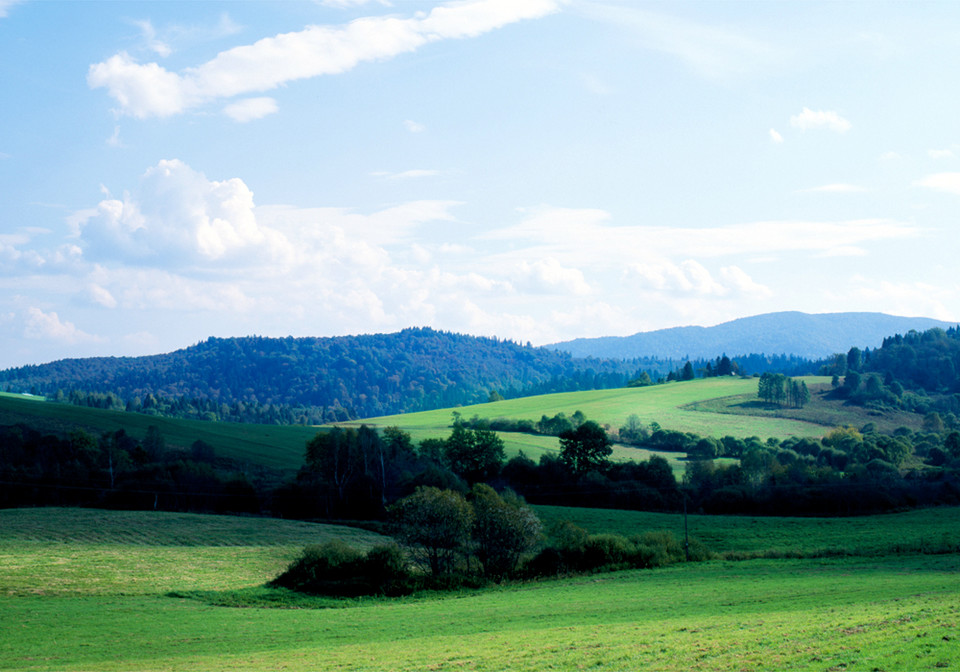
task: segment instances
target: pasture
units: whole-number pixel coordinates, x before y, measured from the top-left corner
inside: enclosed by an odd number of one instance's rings
[[[579,409],[588,419],[616,428],[624,425],[629,415],[636,414],[644,425],[655,422],[664,428],[720,438],[725,435],[787,438],[791,436],[822,437],[830,428],[814,422],[759,412],[753,415],[721,413],[712,408],[705,412],[691,406],[708,400],[756,398],[757,379],[726,377],[702,379],[636,388],[623,388],[560,393],[519,398],[462,407],[365,419],[366,424],[381,426],[395,425],[407,431],[422,433],[448,428],[452,421],[452,411],[457,411],[466,419],[473,417],[539,420],[542,415],[552,416],[560,412],[570,416]],[[828,383],[830,379],[822,377],[804,378],[809,386]]]
[[[837,558],[724,561],[613,573],[393,600],[277,600],[278,608],[268,608],[263,585],[304,544],[342,533],[358,544],[374,543],[375,535],[344,528],[262,519],[44,509],[0,511],[0,669],[33,670],[544,670],[696,670],[827,669],[870,670],[955,669],[960,662],[960,556],[897,554]],[[933,533],[958,511],[945,509],[943,520],[892,517],[859,519],[864,528],[884,528],[889,535],[930,524]],[[770,538],[746,533],[757,521],[731,518],[726,532],[717,527],[717,542],[739,533],[741,548],[760,552]],[[821,523],[793,520],[778,543],[790,546],[819,534]],[[248,609],[214,605],[245,601]]]

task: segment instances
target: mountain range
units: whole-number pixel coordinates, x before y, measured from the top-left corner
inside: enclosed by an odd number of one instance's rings
[[[878,348],[885,337],[938,327],[946,329],[956,324],[923,317],[904,317],[872,312],[855,312],[812,314],[793,311],[786,311],[741,318],[710,327],[692,326],[678,327],[638,333],[630,336],[616,337],[583,338],[551,344],[545,347],[569,353],[575,357],[618,358],[650,357],[676,360],[716,357],[720,352],[732,356],[753,353],[772,355],[789,354],[810,359],[822,359],[836,353],[846,353],[851,347]]]

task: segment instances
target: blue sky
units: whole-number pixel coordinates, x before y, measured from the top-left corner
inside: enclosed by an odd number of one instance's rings
[[[541,344],[583,336],[621,335],[678,325],[707,325],[770,311],[870,311],[960,319],[957,215],[960,204],[960,5],[949,2],[646,2],[537,0],[245,2],[0,2],[0,368],[89,355],[135,355],[171,351],[213,336],[318,336],[393,331],[415,325]]]

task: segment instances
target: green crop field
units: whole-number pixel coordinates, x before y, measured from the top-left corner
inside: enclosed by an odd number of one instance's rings
[[[277,601],[282,608],[267,608],[262,586],[303,544],[342,534],[358,545],[372,544],[377,536],[351,529],[263,519],[52,509],[0,511],[0,669],[7,670],[367,670],[910,670],[957,669],[960,659],[960,554],[855,556],[841,558],[715,561],[655,570],[629,571],[447,594],[396,599]],[[716,528],[716,543],[731,549],[763,550],[765,545],[826,544],[848,532],[825,531],[822,521],[772,519],[762,534],[755,519],[728,518],[724,528],[716,520],[700,520]],[[958,510],[941,509],[936,514],[859,518],[861,528],[892,537],[925,526],[935,535]],[[589,511],[585,523],[612,530],[611,524]],[[217,606],[247,597],[248,608]],[[646,523],[672,525],[664,518]]]

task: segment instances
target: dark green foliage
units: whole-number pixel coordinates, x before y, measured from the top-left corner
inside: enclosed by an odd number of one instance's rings
[[[451,470],[460,475],[470,483],[490,480],[498,475],[505,457],[504,443],[494,431],[481,429],[471,430],[458,421],[444,444],[443,453],[444,460]]]
[[[346,597],[354,597],[364,595],[378,595],[395,596],[409,594],[415,590],[417,583],[409,571],[402,551],[394,544],[376,546],[365,554],[350,547],[337,538],[318,546],[307,547],[297,559],[279,576],[271,582],[271,586],[282,587],[313,594]]]
[[[411,495],[397,502],[390,509],[391,519],[397,531],[396,537],[411,550],[414,559],[422,569],[436,576],[453,573],[457,565],[457,560],[463,556],[470,541],[474,516],[472,508],[460,492],[432,487],[420,487]]]
[[[593,421],[586,421],[575,429],[568,430],[560,434],[560,459],[575,477],[595,469],[602,469],[606,466],[608,456],[612,453],[611,442],[604,429]]]
[[[656,531],[630,537],[610,533],[592,534],[567,521],[562,521],[552,528],[549,543],[544,549],[525,564],[522,571],[529,577],[544,577],[573,573],[632,568],[653,568],[684,561],[687,557],[683,546],[670,532]],[[711,555],[699,541],[694,539],[690,544],[690,561],[701,561],[709,559]]]
[[[510,490],[502,496],[487,484],[478,484],[473,487],[470,500],[474,514],[472,536],[475,554],[487,576],[498,580],[511,574],[522,556],[533,549],[540,542],[541,524],[535,513]]]

